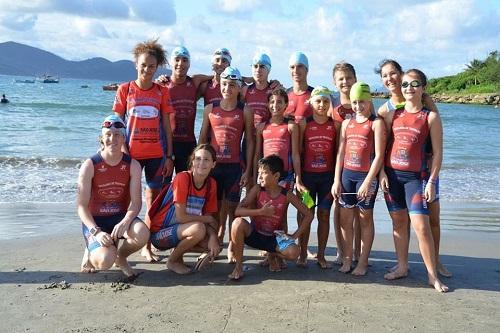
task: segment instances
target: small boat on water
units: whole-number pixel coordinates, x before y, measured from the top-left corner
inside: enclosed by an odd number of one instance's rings
[[[116,91],[118,89],[119,85],[118,83],[113,83],[106,85],[102,86],[102,89],[105,91]]]
[[[44,75],[38,78],[40,82],[45,83],[59,83],[59,79],[60,78],[49,75]]]
[[[87,85],[81,85],[81,88],[89,88],[89,86]]]
[[[17,83],[28,83],[30,84],[35,83],[35,80],[31,80],[27,79],[24,80],[20,79],[15,79],[14,82]]]

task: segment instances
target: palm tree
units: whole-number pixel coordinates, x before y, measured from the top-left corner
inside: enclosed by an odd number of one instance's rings
[[[478,83],[477,79],[477,75],[479,71],[485,64],[483,61],[477,59],[473,59],[469,64],[466,64],[467,70],[468,71],[474,76],[474,85],[477,85]]]

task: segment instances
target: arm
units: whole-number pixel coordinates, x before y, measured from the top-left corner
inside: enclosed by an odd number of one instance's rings
[[[261,123],[257,125],[256,130],[256,138],[255,155],[253,161],[253,178],[255,182],[257,182],[258,172],[258,162],[261,157],[262,159],[263,151],[263,137],[262,135],[265,124]]]
[[[296,184],[298,192],[303,192],[308,190],[303,184],[301,178],[301,159],[299,142],[300,140],[300,129],[298,125],[293,122],[288,124],[288,129],[290,133],[291,137],[292,159],[293,168],[296,178]]]
[[[208,116],[212,110],[213,106],[212,104],[208,104],[204,109],[202,125],[200,132],[199,139],[199,144],[208,143],[208,137],[210,126],[209,116]]]
[[[181,224],[193,222],[200,222],[206,224],[212,224],[217,222],[211,214],[199,215],[188,214],[186,210],[186,203],[183,203],[175,202],[175,207],[176,221]]]
[[[303,119],[299,122],[298,126],[299,128],[299,138],[298,142],[299,148],[299,154],[302,155],[304,147],[303,144],[303,139],[306,125],[306,121],[307,120]]]
[[[130,179],[129,188],[131,201],[126,214],[124,218],[114,227],[111,234],[112,238],[116,241],[123,236],[125,232],[129,229],[132,222],[137,217],[140,212],[142,206],[141,187],[141,176],[142,172],[140,164],[136,160],[132,159],[130,166]]]
[[[244,134],[246,138],[246,159],[247,163],[246,168],[241,178],[240,182],[240,186],[245,186],[250,178],[252,173],[252,165],[254,150],[254,144],[255,146],[253,135],[254,117],[253,110],[248,106],[244,106],[244,118],[245,132]]]
[[[386,144],[386,136],[385,125],[381,119],[377,119],[372,123],[372,128],[374,132],[375,156],[370,167],[369,171],[358,192],[358,198],[365,198],[371,195],[370,189],[372,181],[377,177],[379,171],[383,164],[384,159],[384,155]]]
[[[291,238],[296,239],[306,231],[309,227],[313,219],[313,215],[310,209],[308,209],[296,195],[292,191],[288,191],[287,195],[287,199],[289,203],[290,203],[296,208],[298,213],[300,213],[302,217],[301,222],[298,223],[299,227],[291,236]]]
[[[167,144],[167,149],[166,156],[172,156],[173,152],[172,139],[173,139],[172,130],[170,124],[170,115],[172,114],[173,116],[173,113],[169,113],[170,114],[167,114],[161,118],[163,129],[166,136]],[[164,176],[168,176],[172,175],[173,171],[173,161],[171,158],[167,158],[166,161],[165,166],[162,173]]]
[[[274,208],[270,205],[265,205],[258,209],[254,207],[256,203],[258,194],[260,190],[260,186],[256,184],[251,189],[244,199],[239,203],[235,211],[235,216],[246,216],[250,217],[259,216],[272,216],[274,213]]]
[[[443,132],[441,120],[439,114],[435,112],[431,112],[428,117],[428,121],[430,129],[430,134],[433,152],[432,162],[430,170],[430,176],[426,186],[424,195],[427,201],[431,202],[435,200],[435,183],[437,180],[442,165],[443,151]]]
[[[204,94],[206,90],[208,83],[208,81],[204,81],[203,83],[202,81],[198,87],[196,95],[196,101],[198,101]]]
[[[191,77],[196,88],[200,87],[201,84],[208,81],[213,78],[213,75],[197,74],[196,74]]]
[[[80,169],[78,181],[77,204],[77,211],[80,218],[82,222],[89,230],[93,228],[97,227],[92,215],[88,206],[90,201],[91,195],[91,187],[92,181],[94,174],[94,170],[92,162],[89,158],[82,165]],[[102,231],[96,233],[94,237],[97,239],[100,244],[107,247],[113,244],[113,241],[110,235]]]
[[[388,112],[384,106],[381,106],[378,111],[379,116],[382,118],[385,126],[386,134],[386,146],[383,151],[387,150],[387,146],[389,141],[392,134],[392,124],[394,112]],[[383,166],[379,170],[379,181],[380,187],[384,193],[389,190],[389,184],[388,179]]]
[[[336,160],[335,173],[334,182],[331,192],[335,200],[341,196],[342,190],[342,174],[343,166],[345,155],[345,148],[346,144],[345,139],[345,131],[350,120],[345,120],[342,124],[340,131],[339,129],[339,134],[338,146]]]

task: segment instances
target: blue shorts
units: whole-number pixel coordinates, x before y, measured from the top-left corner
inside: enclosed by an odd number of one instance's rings
[[[314,201],[317,202],[317,208],[323,209],[330,210],[333,203],[333,197],[331,193],[331,188],[333,184],[334,180],[334,172],[311,173],[313,172],[302,172],[302,182],[309,192]]]
[[[179,224],[174,224],[151,234],[150,239],[152,245],[156,248],[160,250],[165,250],[176,247],[180,241],[177,232]]]
[[[255,230],[255,229],[252,225],[252,231],[250,235],[244,239],[244,243],[249,246],[253,248],[266,251],[270,253],[275,253],[277,245],[276,237],[274,235],[268,236],[269,235],[264,235]]]
[[[215,168],[212,170],[211,175],[216,181],[217,185],[217,198],[220,202],[224,198],[231,202],[238,203],[240,200],[240,188],[239,184],[242,174],[242,169],[240,163],[223,163],[219,164],[216,164]]]
[[[118,214],[109,216],[93,216],[94,221],[99,228],[104,232],[111,234],[115,226],[122,221],[126,214],[127,213]],[[86,245],[87,249],[91,252],[96,249],[102,246],[97,240],[90,232],[86,225],[82,223],[82,231]],[[141,221],[138,217],[137,220]]]
[[[401,171],[386,167],[385,171],[387,175],[389,183],[389,191],[385,193],[386,204],[390,213],[391,212],[406,209],[408,210],[408,214],[414,214],[429,215],[428,207],[424,195],[424,190],[426,182],[421,176],[420,172]]]
[[[370,185],[370,189],[369,191],[371,194],[363,200],[359,201],[356,194],[350,194],[342,195],[342,199],[343,203],[340,203],[341,207],[346,208],[353,208],[356,206],[362,209],[373,209],[378,189],[378,180],[374,179]],[[343,192],[348,193],[357,193],[368,173],[369,172],[363,172],[350,170],[344,168],[342,171],[342,184]]]
[[[162,157],[163,158],[159,158],[143,159],[137,161],[141,164],[141,169],[145,169],[145,175],[146,179],[147,187],[151,189],[160,189],[168,182],[164,178],[162,174],[163,169],[166,161],[166,159]]]

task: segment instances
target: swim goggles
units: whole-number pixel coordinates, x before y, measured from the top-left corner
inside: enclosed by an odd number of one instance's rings
[[[104,121],[102,125],[102,128],[108,128],[108,129],[113,127],[119,129],[124,128],[127,126],[122,122],[118,122]]]
[[[421,82],[417,80],[412,80],[414,81],[408,82],[406,81],[402,82],[401,87],[403,88],[407,88],[409,86],[414,87],[414,88],[422,86]]]

